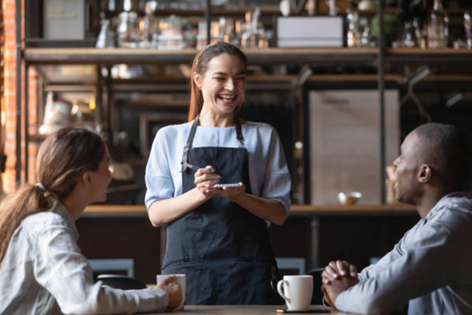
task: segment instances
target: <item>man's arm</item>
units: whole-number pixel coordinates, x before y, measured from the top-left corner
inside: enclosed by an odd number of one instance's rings
[[[409,300],[418,297],[450,283],[454,279],[456,270],[452,269],[450,260],[458,260],[457,251],[451,246],[452,236],[448,230],[438,225],[423,226],[422,236],[417,240],[413,240],[404,246],[404,253],[383,270],[378,270],[375,276],[362,280],[357,284],[349,288],[349,282],[343,279],[335,280],[332,284],[324,285],[323,290],[338,309],[348,312],[363,313],[388,313],[403,308]]]

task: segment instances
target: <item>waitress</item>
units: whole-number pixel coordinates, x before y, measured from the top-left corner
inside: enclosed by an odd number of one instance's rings
[[[145,199],[150,220],[155,227],[167,224],[167,249],[163,266],[163,274],[187,274],[187,305],[278,304],[277,297],[270,284],[276,279],[277,268],[268,235],[268,228],[272,222],[280,226],[287,218],[290,205],[290,177],[281,145],[276,130],[268,124],[245,121],[238,116],[245,101],[247,62],[246,56],[235,46],[221,42],[207,47],[198,53],[193,63],[191,82],[191,99],[188,123],[163,127],[157,134],[153,144],[145,175],[147,190]],[[234,187],[218,188],[214,185],[239,183]]]

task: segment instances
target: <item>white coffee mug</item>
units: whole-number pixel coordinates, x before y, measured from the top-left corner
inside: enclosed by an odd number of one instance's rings
[[[157,281],[157,285],[158,285],[169,276],[175,276],[175,278],[174,282],[180,286],[181,288],[182,295],[182,299],[181,304],[174,310],[182,310],[185,302],[186,296],[186,275],[184,274],[170,274],[168,275],[157,275],[156,279]]]
[[[299,276],[284,276],[282,280],[279,281],[277,287],[278,292],[282,298],[286,301],[287,308],[291,311],[303,311],[308,310],[311,302],[313,291],[313,277],[309,275],[303,275]]]

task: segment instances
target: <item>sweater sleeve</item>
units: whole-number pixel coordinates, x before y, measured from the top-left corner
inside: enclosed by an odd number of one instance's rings
[[[168,199],[174,197],[175,191],[174,183],[172,178],[170,162],[173,159],[169,145],[173,141],[168,141],[168,128],[162,128],[157,133],[153,143],[146,168],[145,177],[146,188],[145,201],[146,207],[149,208],[153,202],[163,199]]]
[[[111,314],[158,311],[162,311],[168,306],[168,294],[160,288],[127,291],[111,288],[107,286],[102,286],[101,282],[93,283],[92,270],[84,256],[80,252],[77,244],[66,224],[57,220],[30,234],[31,247],[36,251],[33,262],[34,266],[34,275],[38,283],[50,292],[57,302],[63,314]]]
[[[438,224],[430,224],[422,228],[421,235],[402,244],[402,253],[394,251],[379,267],[371,268],[369,277],[362,277],[359,283],[339,295],[336,301],[336,307],[341,311],[366,314],[375,313],[390,313],[402,308],[411,300],[446,285],[456,277],[454,268],[450,268],[450,260],[458,259],[453,244],[453,238],[449,230]],[[396,256],[394,260],[392,255]]]

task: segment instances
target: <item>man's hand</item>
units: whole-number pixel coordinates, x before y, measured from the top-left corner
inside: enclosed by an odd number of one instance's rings
[[[321,289],[325,297],[326,302],[327,302],[334,307],[337,298],[339,294],[346,290],[355,285],[359,282],[358,277],[357,268],[353,265],[346,261],[331,261],[322,273],[322,282],[323,284]]]
[[[342,261],[338,260],[339,261],[331,261],[322,273],[322,280],[323,284],[327,285],[331,283],[331,281],[338,279],[341,277],[350,277],[358,280],[357,269],[355,266],[346,261]]]
[[[169,302],[166,311],[171,311],[178,307],[181,304],[182,300],[182,294],[181,287],[177,284],[175,282],[175,276],[169,276],[158,285],[158,287],[162,289],[168,293],[169,298]]]
[[[360,281],[356,278],[351,277],[348,275],[344,276],[340,276],[336,279],[331,280],[329,284],[322,284],[321,290],[325,297],[325,299],[330,305],[334,307],[337,298],[340,294],[358,283]]]

